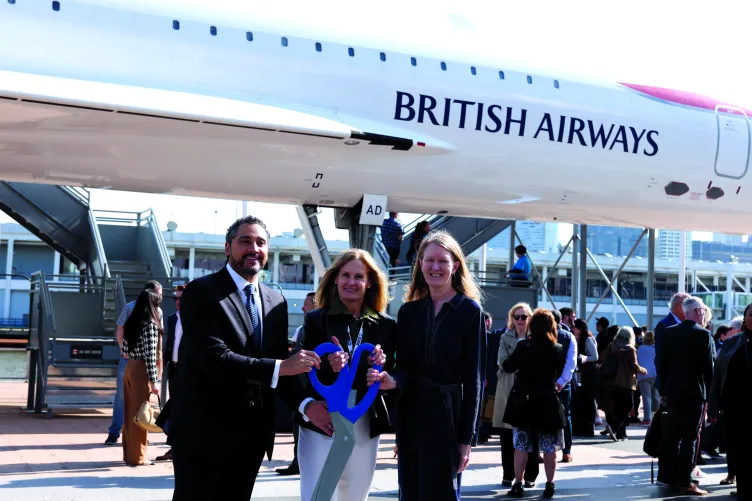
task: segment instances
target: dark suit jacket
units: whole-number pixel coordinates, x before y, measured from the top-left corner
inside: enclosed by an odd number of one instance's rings
[[[665,317],[659,321],[654,330],[654,341],[656,356],[656,360],[660,351],[661,351],[664,334],[666,329],[677,324],[677,322],[672,313],[670,313]],[[660,369],[656,364],[656,371],[657,377],[656,384],[656,388],[660,390]]]
[[[284,361],[288,353],[288,323],[287,304],[284,297],[263,284],[259,286],[263,315],[262,345],[260,350],[251,346],[251,321],[240,293],[225,267],[220,272],[192,281],[186,288],[181,299],[181,314],[183,335],[179,348],[180,369],[178,382],[181,389],[174,402],[170,419],[172,445],[176,449],[186,450],[188,454],[220,454],[239,448],[262,447],[271,460],[275,434],[275,390],[270,387],[277,358]],[[283,399],[293,408],[297,408],[302,398],[294,377],[279,377],[277,387]]]
[[[175,333],[178,317],[177,313],[174,313],[168,316],[167,327],[164,338],[163,360],[164,364],[163,367],[167,367],[172,358],[172,356],[175,338]]]
[[[313,350],[322,343],[331,342],[332,336],[336,336],[344,351],[348,351],[347,342],[347,322],[355,318],[351,315],[331,313],[328,309],[321,308],[305,314],[302,344],[302,349]],[[387,358],[382,370],[392,374],[395,363],[396,339],[396,322],[389,316],[375,313],[376,317],[363,316],[363,343],[380,345]],[[370,434],[372,438],[381,434],[390,432],[391,426],[386,406],[382,395],[378,395],[369,409],[370,417]],[[366,373],[369,366],[364,354],[359,362],[352,388],[357,390],[357,403],[361,400],[368,388],[366,382]],[[329,365],[326,357],[322,357],[322,367],[317,373],[320,383],[327,385],[333,384],[337,377]],[[294,415],[298,425],[322,434],[321,429],[303,419],[299,412]],[[323,399],[308,382],[305,386],[306,396],[319,400]]]
[[[656,356],[655,363],[657,372],[661,387],[661,394],[669,399],[668,406],[672,399],[700,402],[707,400],[712,381],[714,367],[713,344],[712,334],[692,321],[686,320],[680,324],[667,328],[664,334],[662,349]]]

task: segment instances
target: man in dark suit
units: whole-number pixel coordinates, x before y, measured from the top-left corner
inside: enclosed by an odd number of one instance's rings
[[[320,359],[314,352],[302,350],[288,359],[288,323],[287,304],[284,297],[259,282],[259,274],[267,262],[269,234],[262,220],[249,216],[232,223],[226,234],[225,252],[228,259],[227,265],[216,273],[195,280],[187,286],[181,298],[181,319],[183,334],[179,349],[178,393],[171,409],[170,430],[175,479],[174,501],[193,500],[249,501],[256,477],[265,453],[271,459],[275,436],[275,388],[291,408],[297,408],[302,400],[301,392],[294,376],[319,367]],[[331,423],[324,402],[309,405],[305,414],[318,426],[328,428]]]
[[[679,292],[672,297],[669,303],[670,313],[657,323],[654,332],[654,341],[656,356],[657,358],[662,348],[662,343],[664,334],[667,328],[681,323],[684,319],[683,303],[690,295],[686,293]],[[659,381],[660,377],[660,368],[656,367],[657,375],[656,388],[660,391]]]
[[[484,315],[487,337],[487,350],[485,361],[485,370],[484,395],[494,397],[498,379],[497,374],[498,367],[497,365],[500,337],[504,330],[503,328],[496,331],[492,331],[493,319],[489,312],[484,311]],[[478,436],[478,444],[486,444],[494,430],[498,433],[498,429],[494,429],[490,421],[481,421]],[[487,399],[484,397],[484,406]],[[491,401],[490,405],[494,405]]]
[[[180,319],[180,309],[181,297],[185,287],[184,285],[177,285],[175,291],[174,298],[176,305],[176,312],[168,316],[167,327],[164,336],[163,363],[163,373],[168,385],[162,385],[161,398],[163,403],[167,403],[167,390],[169,386],[169,398],[174,399],[177,392],[177,385],[178,350],[182,335],[182,325]],[[156,458],[157,461],[172,460],[172,451],[168,450],[165,454]],[[168,435],[168,444],[171,443],[169,439],[169,424],[165,430]],[[170,410],[162,410],[169,414]]]
[[[708,493],[692,483],[691,476],[698,450],[701,429],[707,408],[706,404],[712,380],[714,367],[713,340],[711,333],[703,328],[706,312],[706,308],[700,298],[689,296],[683,303],[685,320],[680,324],[667,328],[664,334],[663,348],[656,358],[655,363],[665,405],[667,409],[668,425],[661,444],[661,454],[659,458],[659,482],[678,488],[681,495],[704,495]]]

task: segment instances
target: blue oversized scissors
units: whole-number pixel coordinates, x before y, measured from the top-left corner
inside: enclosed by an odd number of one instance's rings
[[[375,347],[367,342],[358,346],[351,355],[351,361],[341,369],[335,382],[328,386],[319,382],[316,369],[312,368],[309,374],[310,381],[315,390],[325,399],[334,429],[334,441],[325,462],[312,495],[312,501],[330,501],[338,484],[342,472],[353,451],[355,445],[354,424],[370,407],[377,395],[380,383],[378,382],[370,386],[366,394],[360,402],[355,405],[356,392],[352,387],[361,355],[364,351],[370,355]],[[341,351],[342,348],[332,343],[323,343],[314,350],[322,359],[324,355]],[[373,365],[374,369],[381,371],[382,367],[378,365]]]

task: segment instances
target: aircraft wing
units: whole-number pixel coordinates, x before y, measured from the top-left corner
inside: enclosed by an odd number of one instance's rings
[[[296,104],[274,102],[264,98],[230,98],[199,95],[186,92],[148,88],[5,71],[0,71],[0,99],[26,103],[145,117],[150,117],[219,126],[302,135],[343,142],[348,145],[363,144],[388,147],[392,150],[422,154],[446,153],[455,150],[452,146],[430,137],[421,137],[413,132],[356,117],[339,118],[334,111],[310,108]],[[6,116],[2,121],[6,124],[14,118]],[[18,121],[25,121],[26,117],[20,116]]]

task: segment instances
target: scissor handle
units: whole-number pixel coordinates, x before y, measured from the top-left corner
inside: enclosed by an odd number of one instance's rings
[[[326,400],[329,413],[338,412],[343,402],[343,393],[342,389],[346,379],[349,379],[349,367],[343,367],[334,383],[330,385],[324,385],[318,379],[317,374],[317,370],[314,366],[309,374],[309,379],[314,389]],[[318,345],[313,351],[321,358],[328,354],[342,351],[341,347],[329,342]],[[346,405],[346,398],[344,402]]]
[[[342,416],[354,423],[366,412],[376,398],[380,384],[380,382],[370,386],[362,400],[353,407],[348,407],[347,402],[346,397],[343,404],[339,411]],[[364,351],[370,355],[374,349],[374,345],[367,343],[363,343],[357,347],[351,357],[351,362],[353,365],[351,372],[350,381],[346,387],[348,391],[351,387],[362,352]],[[373,365],[374,369],[380,372],[382,369],[382,365]],[[347,397],[347,392],[344,396]]]
[[[338,412],[353,423],[366,412],[376,397],[380,383],[376,383],[370,386],[366,394],[360,402],[351,408],[347,407],[348,397],[356,372],[357,365],[363,350],[370,354],[375,346],[366,342],[357,347],[352,355],[350,360],[356,365],[352,369],[346,365],[338,374],[337,380],[332,385],[324,385],[318,380],[317,371],[314,366],[309,374],[309,379],[313,387],[326,400],[329,413]],[[321,357],[331,353],[342,351],[341,347],[331,343],[322,343],[313,350]],[[374,370],[382,371],[382,365],[373,365]]]

